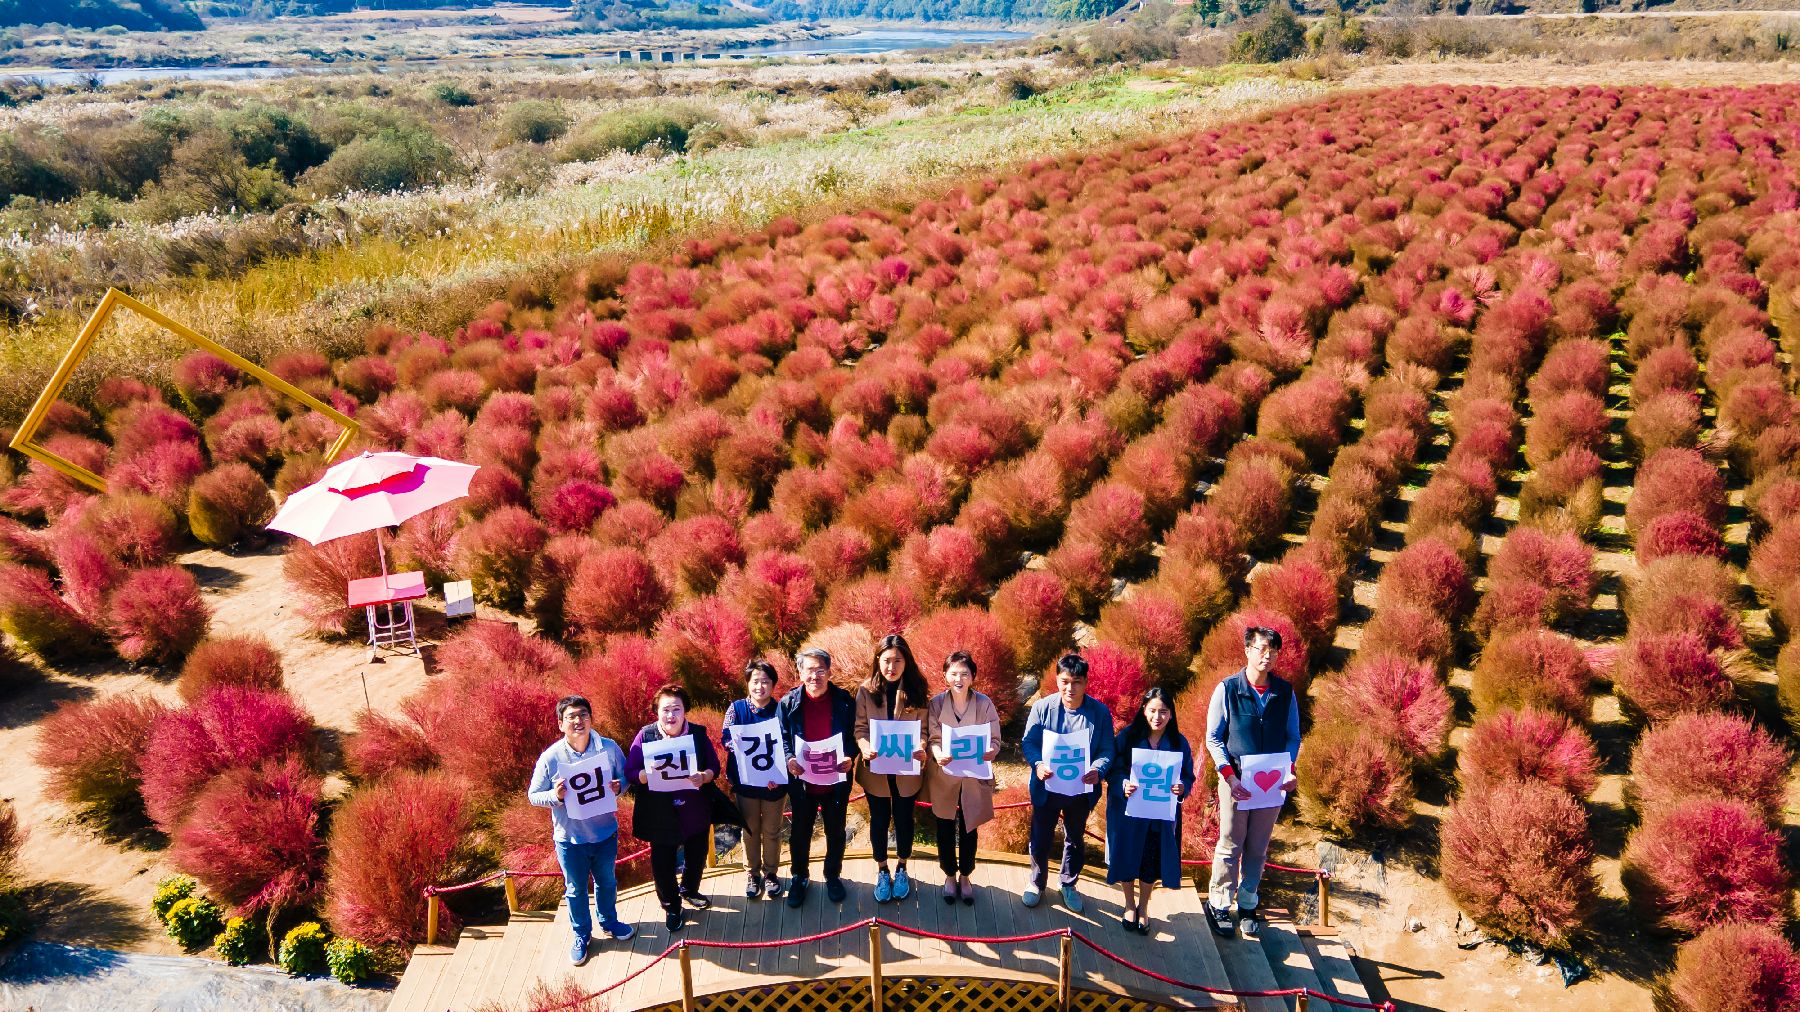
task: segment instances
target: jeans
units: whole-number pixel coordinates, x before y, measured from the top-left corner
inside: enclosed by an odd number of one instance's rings
[[[813,826],[816,820],[822,816],[826,841],[826,855],[824,861],[824,876],[827,881],[838,879],[841,875],[846,839],[847,796],[835,791],[820,796],[801,789],[791,796],[793,816],[791,837],[792,859],[791,864],[793,877],[802,880],[810,879],[810,856]]]
[[[565,898],[568,905],[572,930],[577,941],[591,938],[592,928],[588,906],[588,882],[591,875],[594,886],[594,907],[598,911],[602,927],[608,930],[621,926],[616,913],[617,884],[615,867],[618,847],[617,833],[599,843],[575,843],[558,840],[555,845],[557,860],[565,879]]]
[[[966,829],[964,814],[959,806],[955,819],[936,818],[940,870],[948,877],[960,873],[965,876],[971,874],[975,867],[978,838],[977,831]]]
[[[712,828],[709,824],[703,831],[687,838],[681,844],[651,843],[650,858],[655,889],[659,900],[665,911],[680,910],[682,894],[697,894],[707,862],[707,849],[712,846]],[[686,853],[677,884],[677,852]]]
[[[913,849],[915,818],[915,797],[900,797],[896,792],[894,797],[883,798],[870,793],[867,798],[870,816],[870,841],[874,859],[879,864],[886,864],[888,857],[888,833],[890,820],[894,828],[895,847],[900,861],[909,860]]]
[[[1078,882],[1085,860],[1084,835],[1088,819],[1095,805],[1096,793],[1068,796],[1049,792],[1043,803],[1033,806],[1029,840],[1030,874],[1033,885],[1040,891],[1045,888],[1048,875],[1048,856],[1051,851],[1058,822],[1062,823],[1064,840],[1061,857],[1060,886],[1072,886]]]

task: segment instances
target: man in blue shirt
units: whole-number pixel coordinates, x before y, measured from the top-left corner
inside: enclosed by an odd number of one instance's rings
[[[1259,935],[1258,892],[1272,832],[1282,806],[1239,811],[1235,804],[1251,799],[1253,793],[1240,782],[1239,757],[1287,752],[1291,764],[1296,760],[1301,742],[1298,704],[1290,684],[1271,673],[1281,645],[1281,634],[1265,627],[1249,627],[1244,634],[1246,666],[1219,684],[1209,699],[1205,745],[1220,775],[1219,798],[1220,833],[1214,856],[1206,913],[1213,931],[1222,937],[1234,937],[1230,913],[1234,900],[1239,912],[1239,925],[1245,937],[1254,939]],[[1292,773],[1279,787],[1285,795],[1297,786]]]
[[[1033,807],[1029,843],[1031,880],[1021,898],[1026,907],[1036,907],[1047,884],[1047,861],[1059,821],[1064,835],[1060,872],[1061,893],[1068,909],[1079,914],[1084,905],[1076,889],[1084,861],[1084,835],[1086,823],[1098,799],[1098,788],[1114,758],[1114,722],[1106,705],[1087,696],[1088,666],[1081,656],[1071,653],[1058,660],[1056,671],[1057,694],[1037,700],[1030,711],[1023,740],[1023,755],[1033,771],[1029,789]],[[1059,772],[1044,756],[1044,736],[1046,731],[1087,738],[1089,769],[1079,778],[1089,791],[1071,795],[1050,791],[1045,784]]]
[[[565,802],[568,789],[563,769],[603,753],[602,770],[615,797],[621,792],[625,758],[617,744],[591,730],[591,705],[583,696],[573,695],[559,700],[555,714],[564,737],[544,751],[537,761],[528,794],[531,804],[552,809],[555,849],[565,881],[565,892],[574,938],[571,960],[577,967],[586,963],[592,927],[588,906],[588,881],[591,875],[594,885],[594,904],[606,932],[617,941],[632,939],[635,929],[619,920],[616,911],[616,871],[618,821],[613,813],[582,819],[570,818]]]

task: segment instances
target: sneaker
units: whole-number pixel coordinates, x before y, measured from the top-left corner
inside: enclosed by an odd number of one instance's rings
[[[679,931],[684,927],[685,919],[682,909],[678,906],[668,911],[665,919],[666,927],[671,933]]]
[[[681,895],[682,900],[689,905],[697,909],[708,909],[711,905],[710,899],[697,892],[683,892]]]
[[[1073,913],[1083,913],[1084,903],[1073,885],[1061,887],[1061,894],[1065,907]]]
[[[585,965],[588,960],[589,939],[577,939],[574,943],[571,952],[571,963],[578,967]]]
[[[895,901],[906,899],[910,895],[912,886],[906,869],[902,867],[896,871],[893,882],[892,896]]]
[[[874,900],[880,904],[885,904],[894,898],[893,884],[888,871],[880,870],[874,889]]]
[[[764,894],[768,899],[773,900],[781,897],[784,891],[784,886],[782,882],[778,877],[771,875],[765,881],[765,887]]]
[[[809,881],[804,878],[797,878],[792,881],[786,902],[789,908],[799,908],[804,904],[809,886]]]
[[[1243,937],[1250,940],[1258,940],[1260,936],[1261,916],[1254,910],[1239,910],[1239,929]]]
[[[622,942],[631,940],[635,935],[635,929],[632,925],[622,922],[617,922],[606,927],[607,933],[613,940]]]
[[[847,896],[847,891],[841,880],[837,878],[831,878],[826,881],[826,888],[828,899],[833,903],[843,903]]]
[[[746,899],[759,899],[764,893],[764,884],[760,874],[756,872],[751,872],[747,879],[745,890]]]
[[[1027,887],[1022,896],[1022,902],[1025,907],[1030,908],[1035,908],[1039,903],[1041,899],[1041,892],[1039,888],[1035,887]]]
[[[1209,926],[1216,936],[1229,939],[1235,937],[1235,932],[1230,915],[1225,909],[1215,907],[1208,901],[1203,901],[1204,910]]]

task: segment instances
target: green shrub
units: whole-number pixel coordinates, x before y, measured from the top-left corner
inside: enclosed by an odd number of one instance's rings
[[[151,902],[152,909],[159,921],[166,923],[171,909],[178,902],[191,896],[198,887],[198,881],[190,875],[176,875],[161,880],[158,884]]]
[[[232,917],[226,920],[224,928],[214,939],[214,947],[220,956],[230,965],[239,966],[252,962],[267,951],[267,928],[260,920],[242,917]]]
[[[1272,5],[1251,29],[1238,34],[1231,51],[1235,60],[1256,63],[1274,63],[1284,61],[1300,54],[1305,46],[1305,32],[1292,10],[1284,1]]]
[[[367,980],[372,973],[372,955],[369,949],[361,943],[347,938],[336,938],[326,946],[326,961],[333,976],[339,981],[346,984],[356,984]]]
[[[307,921],[288,931],[281,944],[277,961],[284,971],[293,976],[305,976],[320,973],[325,967],[325,955],[328,936],[324,928],[317,921]]]
[[[431,96],[434,100],[453,107],[468,107],[476,104],[476,99],[464,88],[454,83],[445,82],[434,85],[430,90]]]
[[[709,109],[671,102],[655,109],[628,109],[606,113],[584,123],[567,138],[559,155],[565,161],[590,161],[616,151],[635,153],[654,145],[678,153],[687,151],[690,134],[700,123],[713,123],[717,130],[717,117]]]
[[[517,102],[508,107],[500,122],[500,131],[504,140],[513,143],[541,144],[560,138],[568,131],[572,119],[560,103],[546,100],[529,99]]]
[[[168,934],[186,951],[197,951],[207,946],[222,930],[222,915],[218,906],[208,899],[191,895],[176,902],[168,911],[165,921]]]
[[[268,165],[250,166],[230,138],[219,132],[211,130],[195,134],[176,147],[172,159],[155,182],[144,186],[143,195],[148,215],[164,221],[215,210],[236,209],[265,212],[290,201],[293,194],[278,171]]]
[[[384,127],[371,135],[358,137],[335,150],[326,162],[304,173],[301,183],[316,194],[331,194],[354,190],[378,192],[415,188],[448,176],[460,175],[464,169],[455,153],[434,135],[422,130]]]
[[[250,166],[272,165],[286,180],[292,180],[308,169],[325,161],[332,152],[332,146],[318,135],[307,120],[280,108],[261,102],[252,102],[225,115],[219,122]]]

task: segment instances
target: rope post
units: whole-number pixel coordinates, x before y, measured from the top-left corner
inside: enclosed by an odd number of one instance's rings
[[[1058,990],[1058,1000],[1059,1012],[1070,1012],[1072,1005],[1072,993],[1071,986],[1073,955],[1073,937],[1071,931],[1065,931],[1060,938]]]
[[[426,926],[426,945],[436,945],[439,926],[441,900],[437,893],[433,892],[427,895]]]
[[[1309,996],[1306,992],[1302,991],[1296,995],[1296,1012],[1309,1012]]]
[[[688,946],[685,939],[680,944],[678,951],[682,986],[682,998],[681,1003],[683,1012],[695,1012],[696,1006],[692,971]]]
[[[884,990],[882,964],[882,950],[879,924],[871,923],[868,928],[869,942],[870,983],[872,1007],[872,1012],[884,1012]]]
[[[509,912],[518,913],[520,909],[516,881],[507,873],[502,870],[502,881],[504,886]]]
[[[1329,874],[1321,871],[1317,876],[1317,883],[1319,906],[1319,927],[1330,928],[1330,901]]]

